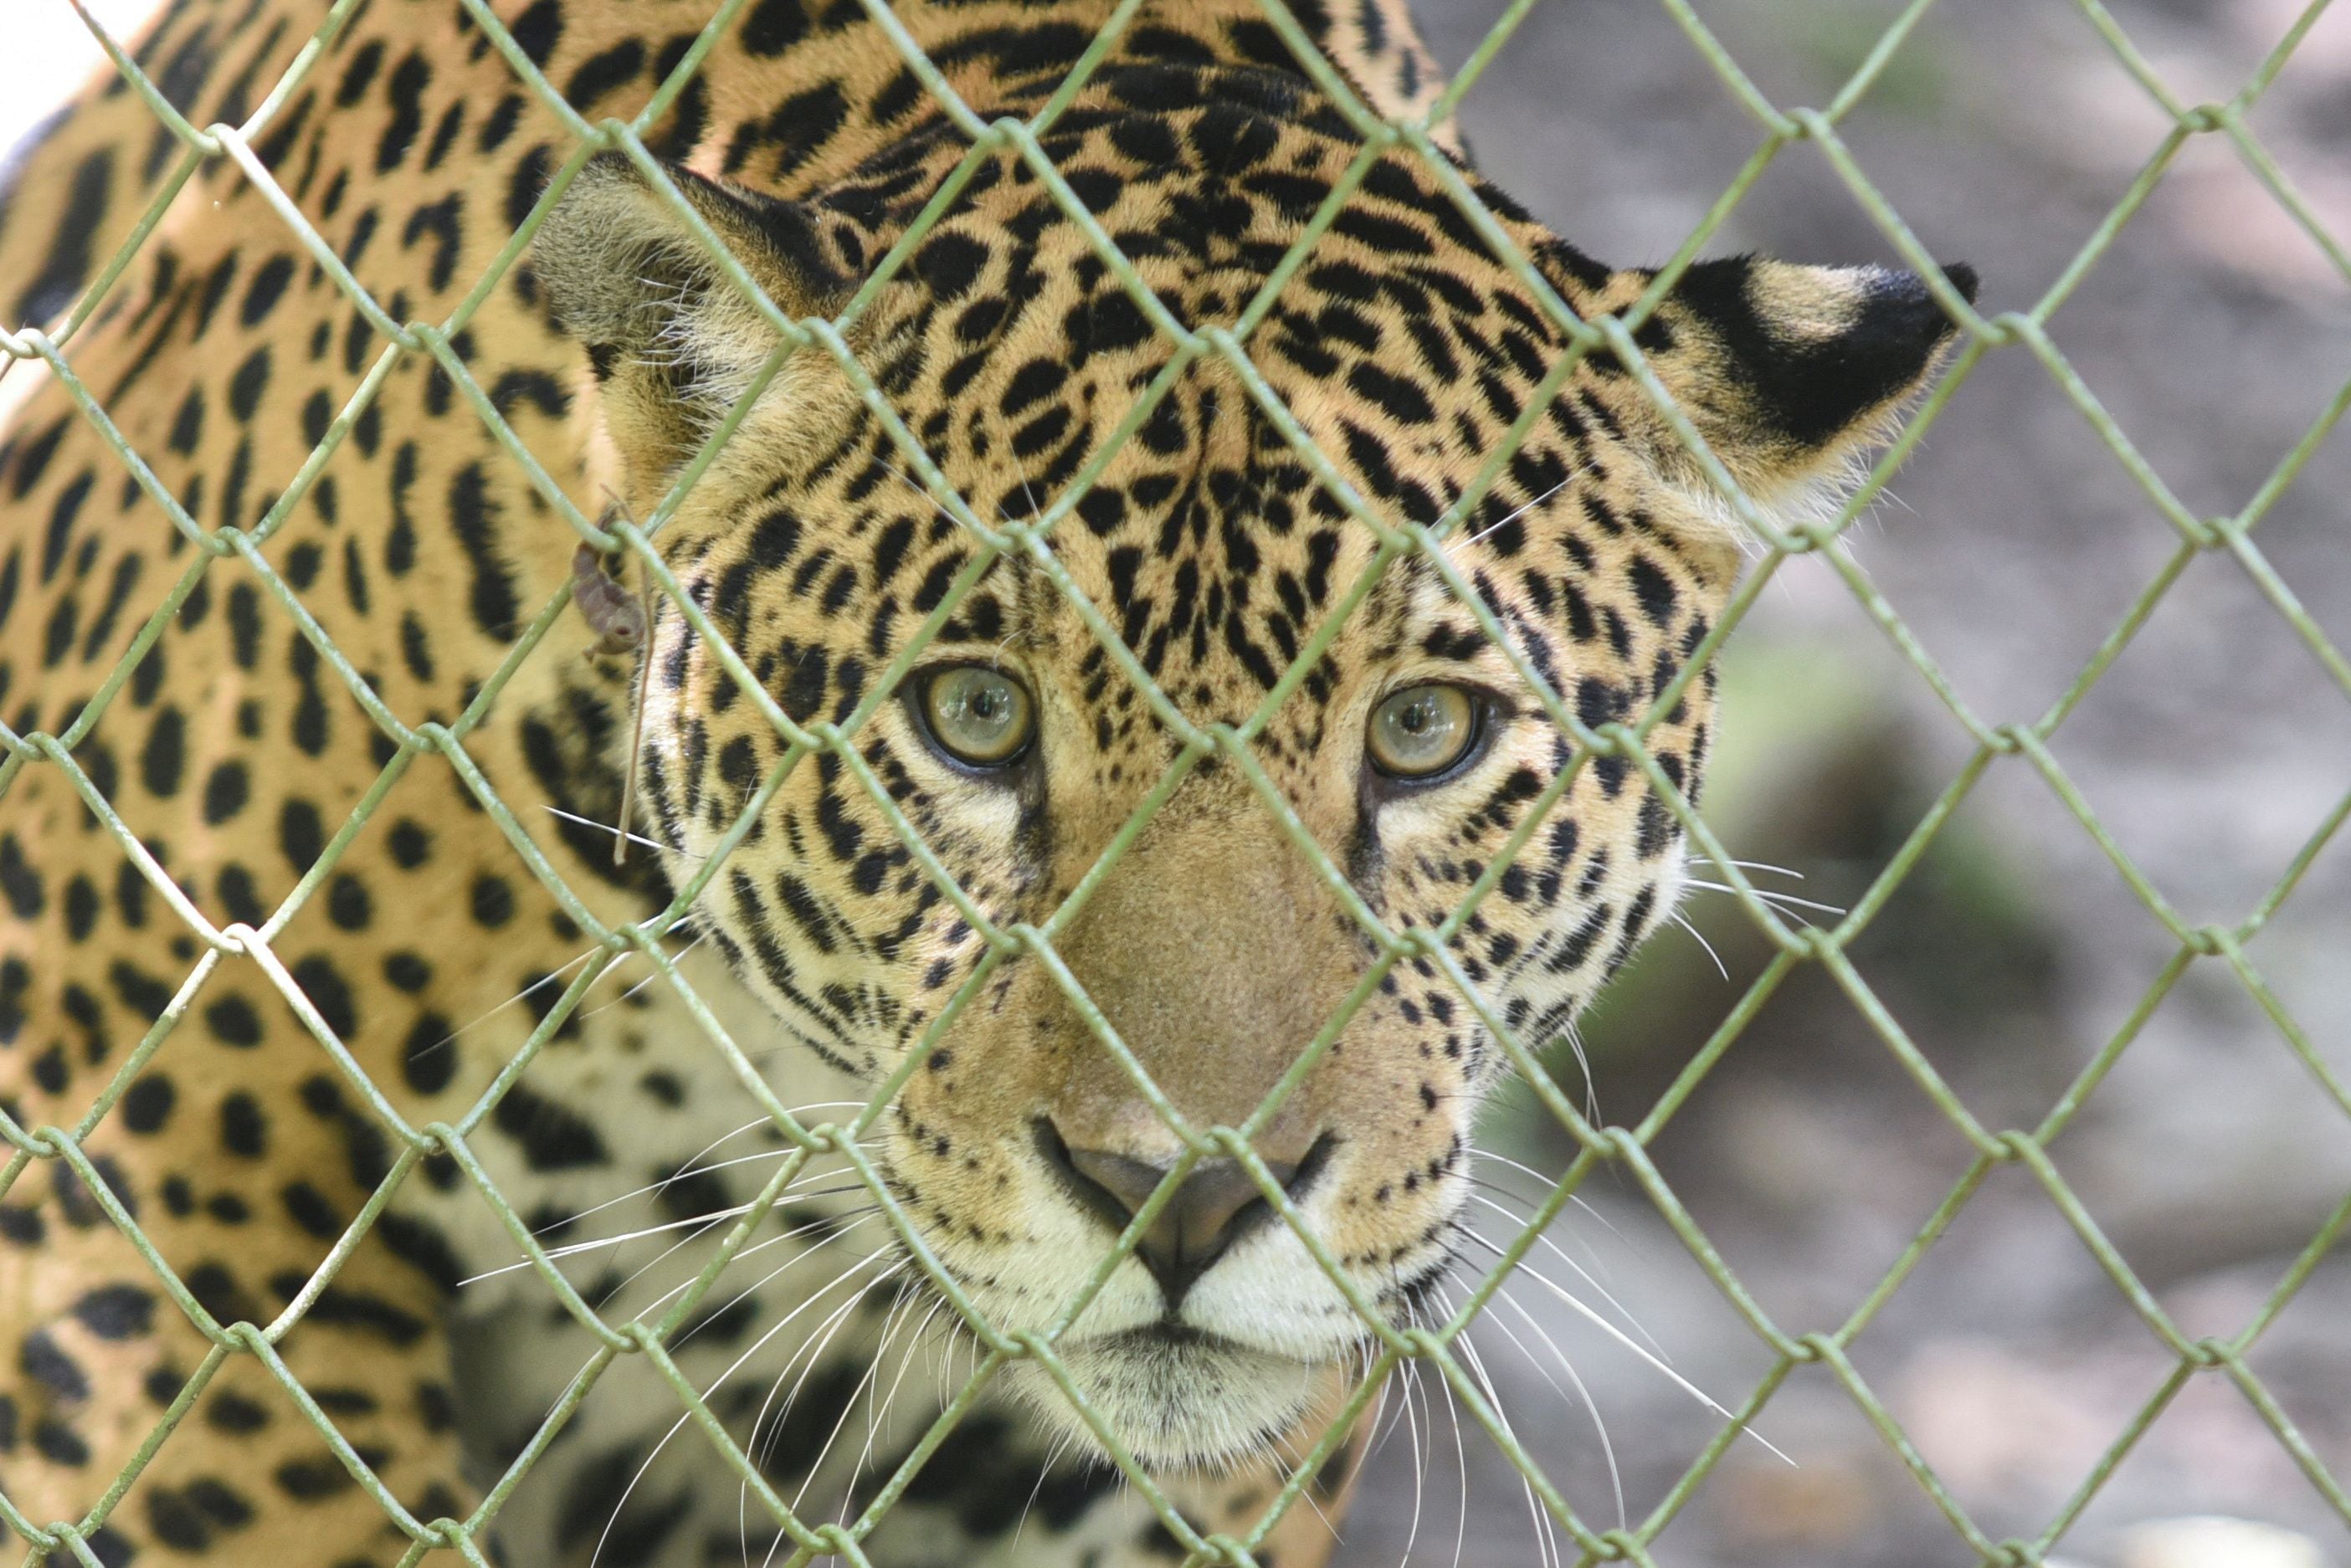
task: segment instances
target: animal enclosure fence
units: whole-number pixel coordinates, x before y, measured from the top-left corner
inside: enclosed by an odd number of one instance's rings
[[[487,1563],[484,1535],[528,1470],[616,1359],[640,1355],[789,1541],[796,1565],[831,1555],[864,1563],[863,1542],[1004,1366],[1025,1358],[1051,1377],[1195,1564],[1242,1565],[1336,1452],[1390,1372],[1414,1360],[1439,1377],[1525,1481],[1583,1563],[1652,1563],[1651,1544],[1800,1366],[1827,1368],[1983,1568],[2032,1568],[2044,1560],[2171,1398],[2193,1377],[2232,1382],[2329,1506],[2351,1521],[2351,1500],[2247,1362],[2248,1351],[2351,1224],[2351,1200],[2335,1210],[2264,1302],[2228,1337],[2191,1337],[2171,1320],[2053,1164],[2049,1151],[2162,1001],[2192,965],[2224,965],[2274,1024],[2282,1047],[2350,1115],[2351,1093],[2246,955],[2250,942],[2351,814],[2346,796],[2260,899],[2233,925],[2190,925],[2101,824],[2049,746],[2053,736],[2194,559],[2220,552],[2234,560],[2350,699],[2351,668],[2255,543],[2256,527],[2351,405],[2347,382],[2233,514],[2199,517],[2173,493],[2055,347],[2047,326],[2194,138],[2217,137],[2349,281],[2351,260],[2248,126],[2249,113],[2327,7],[2313,0],[2232,99],[2202,105],[2174,95],[2100,0],[2050,0],[2073,5],[2168,122],[2131,185],[2073,261],[2029,308],[1982,315],[1943,277],[1927,249],[1874,184],[1840,133],[1936,0],[1910,0],[1823,107],[1783,109],[1738,66],[1687,0],[1660,1],[1758,129],[1753,153],[1637,304],[1611,317],[1579,319],[1431,140],[1537,1],[1511,0],[1442,96],[1417,119],[1395,123],[1370,110],[1322,54],[1285,0],[1260,0],[1267,21],[1361,135],[1362,150],[1304,232],[1231,325],[1187,328],[1153,294],[1043,151],[1042,140],[1144,8],[1122,0],[1066,80],[1035,116],[987,120],[959,98],[882,0],[864,1],[969,150],[839,315],[795,319],[767,296],[664,175],[644,140],[747,2],[716,3],[706,27],[638,116],[590,123],[549,82],[483,0],[460,0],[517,78],[571,136],[570,152],[528,217],[454,313],[442,322],[402,321],[371,296],[253,152],[254,145],[330,51],[358,0],[336,0],[282,78],[241,126],[188,121],[132,57],[92,24],[127,84],[178,149],[128,242],[53,323],[0,332],[7,358],[38,361],[194,551],[68,728],[20,733],[0,723],[0,822],[9,784],[26,768],[55,769],[203,946],[170,1005],[71,1127],[22,1125],[0,1110],[0,1196],[37,1165],[62,1163],[80,1180],[212,1348],[120,1474],[78,1520],[36,1521],[0,1494],[0,1513],[33,1563],[99,1561],[89,1542],[219,1369],[233,1355],[267,1366],[341,1463],[412,1543],[402,1564],[446,1550]],[[1541,383],[1547,397],[1588,353],[1615,355],[1762,547],[1713,630],[1646,717],[1592,729],[1520,653],[1510,654],[1529,696],[1574,745],[1571,765],[1531,801],[1510,841],[1442,922],[1395,929],[1364,903],[1251,755],[1270,719],[1397,560],[1416,556],[1502,650],[1512,650],[1494,616],[1441,548],[1497,480],[1541,411],[1541,396],[1439,518],[1386,516],[1353,489],[1250,363],[1249,340],[1376,161],[1414,156],[1540,305],[1570,345]],[[580,542],[634,557],[787,747],[716,849],[663,909],[632,925],[597,919],[542,853],[467,753],[466,742],[566,607],[569,589],[541,606],[461,716],[413,725],[364,680],[265,551],[395,368],[431,361]],[[1788,524],[1749,500],[1646,365],[1635,334],[1766,169],[1800,143],[1823,158],[1887,241],[1926,279],[1962,340],[1953,364],[1901,438],[1834,518]],[[2033,358],[2178,539],[2168,559],[2062,694],[2038,717],[2016,723],[1976,712],[1842,542],[1855,519],[1986,355]],[[1353,1303],[1377,1354],[1322,1440],[1301,1457],[1253,1529],[1238,1536],[1201,1535],[1088,1406],[1055,1345],[1202,1158],[1229,1157]],[[940,1265],[859,1142],[954,1020],[1003,963],[1043,965],[1187,1151],[1050,1327],[1009,1334],[990,1323]],[[1695,812],[1645,744],[1651,726],[1792,557],[1819,555],[1974,742],[1974,750],[1864,895],[1833,927],[1783,921]],[[998,558],[1026,558],[1067,598],[1181,747],[1180,756],[1068,899],[1040,924],[991,921],[929,851],[852,742]],[[1416,960],[1442,971],[1579,1152],[1520,1232],[1445,1324],[1396,1328],[1374,1309],[1285,1196],[1251,1141],[1394,967]],[[573,177],[593,154],[628,157],[776,335],[773,349],[731,411],[643,522],[585,514],[507,425],[452,343],[523,254]],[[1236,767],[1361,927],[1379,956],[1347,1002],[1252,1116],[1236,1127],[1188,1123],[1055,953],[1055,940],[1153,814],[1203,760]],[[2029,1128],[1986,1126],[1922,1054],[1846,955],[1990,768],[2036,772],[2168,934],[2175,950],[2135,1009]],[[943,602],[847,717],[796,723],[683,591],[654,544],[672,515],[757,398],[794,354],[832,358],[887,429],[908,469],[975,546]],[[1638,769],[1771,945],[1773,957],[1656,1105],[1634,1126],[1598,1125],[1553,1084],[1541,1054],[1479,997],[1448,950],[1576,774],[1595,757]],[[1201,727],[1156,687],[1100,607],[1087,600],[1053,553],[1052,536],[1121,443],[1196,360],[1221,359],[1377,550],[1254,713],[1239,725]],[[1013,157],[1061,206],[1170,349],[1109,442],[1031,519],[983,520],[858,366],[845,336],[987,161]],[[662,945],[794,767],[829,753],[885,817],[986,946],[985,957],[899,1068],[854,1116],[803,1121],[770,1091]],[[2172,1363],[2170,1373],[2043,1528],[2029,1539],[1994,1539],[1970,1516],[1856,1367],[1849,1353],[1881,1309],[1998,1166],[2023,1167]],[[1972,1162],[1878,1282],[1841,1322],[1806,1329],[1773,1320],[1725,1262],[1647,1154],[1652,1143],[1782,982],[1813,963],[1832,979],[1913,1082],[1973,1151]],[[726,1234],[717,1254],[659,1315],[609,1320],[560,1273],[469,1148],[469,1140],[595,983],[622,961],[643,961],[660,974],[794,1152]],[[204,527],[168,491],[74,372],[73,337],[113,291],[187,181],[225,159],[372,327],[381,348],[340,413],[265,516],[249,527]],[[448,766],[596,949],[474,1106],[454,1121],[412,1126],[377,1087],[271,949],[411,767]],[[392,1142],[391,1171],[306,1285],[273,1320],[223,1323],[206,1310],[98,1174],[82,1146],[172,1033],[215,969],[250,963],[279,992]],[[258,925],[216,925],[170,879],[76,754],[171,618],[207,576],[241,574],[287,614],[392,749],[375,784],[278,909]],[[452,1159],[597,1349],[538,1435],[465,1518],[422,1519],[410,1512],[302,1386],[277,1353],[383,1210],[428,1156]],[[810,1158],[844,1160],[982,1352],[923,1440],[853,1520],[814,1522],[794,1511],[679,1367],[668,1350]],[[1774,1360],[1645,1517],[1619,1529],[1598,1528],[1570,1505],[1457,1352],[1458,1341],[1587,1177],[1614,1166],[1645,1194]]]

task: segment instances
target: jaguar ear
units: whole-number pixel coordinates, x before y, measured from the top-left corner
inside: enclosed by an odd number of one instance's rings
[[[605,152],[584,165],[536,235],[532,260],[559,327],[584,346],[609,431],[635,479],[657,480],[683,462],[745,391],[777,344],[775,332],[670,201],[624,155]],[[864,265],[867,236],[845,215],[723,184],[673,163],[664,169],[686,202],[779,309],[794,317],[830,313],[846,299]]]
[[[1741,484],[1761,502],[1782,510],[1842,501],[1857,457],[1892,436],[1901,411],[1944,360],[1957,328],[1925,281],[1914,274],[1878,268],[1799,265],[1743,256],[1698,263],[1688,268],[1640,341],[1659,378]],[[1956,292],[1972,303],[1978,288],[1974,269],[1962,265],[1944,269]]]

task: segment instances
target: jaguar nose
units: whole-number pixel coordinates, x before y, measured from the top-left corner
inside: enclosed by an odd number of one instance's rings
[[[1196,1162],[1141,1237],[1134,1252],[1162,1287],[1169,1314],[1177,1309],[1190,1289],[1237,1241],[1272,1218],[1272,1210],[1245,1168],[1234,1158],[1211,1156]],[[1154,1161],[1102,1149],[1071,1148],[1050,1121],[1039,1121],[1037,1131],[1041,1152],[1074,1199],[1102,1220],[1113,1233],[1123,1233],[1174,1168],[1174,1158]],[[1268,1168],[1293,1201],[1302,1199],[1323,1164],[1331,1141],[1325,1134],[1296,1162],[1265,1159]]]

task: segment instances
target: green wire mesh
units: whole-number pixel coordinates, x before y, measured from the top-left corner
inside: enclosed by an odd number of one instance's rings
[[[1032,118],[984,120],[956,95],[883,0],[865,7],[970,149],[837,317],[791,319],[729,254],[675,190],[642,140],[691,79],[747,1],[726,0],[639,115],[590,123],[550,86],[483,0],[461,0],[468,16],[574,144],[543,197],[447,320],[401,322],[371,297],[251,151],[252,145],[332,47],[359,0],[338,0],[266,98],[241,126],[190,124],[95,22],[104,49],[181,151],[126,243],[53,329],[0,330],[7,360],[39,359],[145,493],[198,549],[72,725],[59,734],[0,730],[0,794],[25,767],[56,768],[204,949],[158,1020],[75,1127],[23,1127],[1,1111],[0,1195],[38,1160],[68,1165],[212,1347],[124,1469],[80,1519],[45,1523],[0,1499],[26,1562],[100,1564],[89,1542],[229,1356],[251,1355],[266,1367],[410,1544],[402,1568],[438,1549],[486,1564],[483,1536],[518,1484],[607,1369],[623,1355],[643,1355],[791,1545],[789,1568],[828,1555],[866,1563],[863,1542],[997,1374],[1017,1359],[1032,1360],[1061,1390],[1195,1564],[1245,1564],[1330,1458],[1391,1373],[1407,1360],[1426,1362],[1520,1472],[1539,1505],[1590,1563],[1652,1563],[1651,1546],[1790,1375],[1822,1363],[1984,1568],[2040,1564],[2189,1379],[2218,1374],[2235,1386],[2333,1511],[2351,1521],[2351,1500],[2247,1362],[2247,1353],[2351,1224],[2351,1199],[2337,1209],[2235,1335],[2190,1339],[2164,1312],[2050,1161],[2049,1149],[2186,971],[2216,958],[2236,976],[2321,1089],[2350,1115],[2351,1093],[2247,957],[2246,949],[2351,814],[2347,794],[2235,925],[2189,926],[2103,826],[2047,743],[2199,553],[2231,556],[2350,697],[2351,667],[2270,566],[2253,530],[2351,405],[2348,381],[2236,514],[2197,517],[2160,478],[2054,346],[2046,329],[2192,138],[2220,137],[2341,275],[2351,262],[2247,124],[2250,113],[2327,6],[2311,0],[2241,89],[2223,104],[2179,102],[2099,0],[2070,0],[2170,124],[2138,174],[2046,294],[2027,310],[1980,316],[1944,278],[1927,249],[1863,171],[1839,131],[1934,1],[1909,0],[1825,108],[1781,109],[1740,70],[1687,0],[1660,1],[1761,132],[1748,160],[1654,285],[1620,317],[1579,320],[1531,265],[1446,156],[1431,128],[1451,115],[1534,5],[1513,0],[1422,118],[1384,120],[1330,65],[1284,0],[1259,0],[1267,19],[1363,139],[1361,151],[1294,245],[1231,326],[1186,330],[1155,297],[1065,182],[1040,143],[1143,8],[1122,0],[1063,85]],[[1499,648],[1512,648],[1439,546],[1491,485],[1541,410],[1542,396],[1441,518],[1384,517],[1350,487],[1249,362],[1249,337],[1379,157],[1403,150],[1420,160],[1570,342],[1542,385],[1558,389],[1587,351],[1617,354],[1763,548],[1747,580],[1675,686],[1636,723],[1586,728],[1523,656],[1511,654],[1530,693],[1576,747],[1446,921],[1393,930],[1358,898],[1255,762],[1251,743],[1389,565],[1415,554],[1432,567]],[[542,606],[467,709],[451,723],[404,723],[373,692],[262,551],[404,358],[429,358],[583,541],[627,553],[700,635],[787,749],[728,831],[664,909],[618,928],[600,921],[566,885],[467,754],[466,741],[560,613],[569,589]],[[1782,525],[1741,493],[1642,359],[1634,333],[1763,172],[1792,143],[1810,142],[1963,330],[1961,349],[1939,387],[1849,503],[1831,520]],[[1968,707],[1842,542],[1855,519],[1988,353],[2020,348],[2043,369],[2179,541],[2063,696],[2031,723],[1995,724]],[[1374,1353],[1346,1403],[1246,1535],[1202,1537],[1088,1406],[1054,1348],[1198,1158],[1237,1158],[1362,1316]],[[1782,920],[1750,882],[1646,748],[1645,735],[1792,556],[1820,555],[1975,742],[1973,753],[1848,914],[1828,929]],[[1180,755],[1068,898],[1041,926],[988,920],[927,848],[851,742],[998,557],[1025,556],[1071,601],[1089,629],[1181,743]],[[1000,963],[1040,962],[1186,1147],[1119,1241],[1046,1330],[1007,1334],[991,1325],[938,1263],[858,1141]],[[755,308],[778,343],[731,412],[651,514],[590,521],[528,453],[452,346],[590,156],[619,151],[643,173]],[[2079,822],[2177,945],[2129,1016],[2034,1127],[1995,1129],[1973,1116],[1872,992],[1846,955],[1997,758],[2022,757]],[[1417,959],[1442,970],[1579,1151],[1552,1191],[1447,1323],[1395,1329],[1371,1308],[1249,1147],[1395,963]],[[1081,230],[1174,353],[1098,455],[1031,519],[985,523],[934,464],[845,344],[845,334],[987,160],[1019,157]],[[947,595],[856,711],[837,722],[794,723],[671,576],[653,541],[788,357],[812,352],[833,359],[886,429],[923,487],[978,547]],[[1646,1116],[1634,1127],[1594,1125],[1519,1036],[1490,1011],[1447,950],[1576,774],[1595,755],[1622,758],[1643,774],[1774,949],[1774,957]],[[1192,1127],[1094,1008],[1052,947],[1149,818],[1199,762],[1226,757],[1250,784],[1353,916],[1378,959],[1295,1066],[1241,1127]],[[1122,443],[1191,364],[1221,358],[1379,548],[1246,722],[1191,723],[1060,567],[1050,536]],[[895,1073],[846,1122],[805,1125],[777,1099],[661,945],[794,767],[830,753],[866,792],[986,944],[985,956]],[[1997,1166],[2024,1166],[2171,1359],[2172,1370],[2043,1529],[2028,1540],[1988,1536],[1910,1442],[1850,1355],[1852,1345]],[[1901,1254],[1842,1323],[1802,1332],[1773,1321],[1682,1206],[1646,1150],[1798,965],[1818,963],[1975,1153],[1971,1164]],[[383,346],[340,414],[270,510],[250,528],[203,528],[155,477],[76,375],[65,352],[190,177],[213,161],[232,161],[364,318]],[[685,1003],[741,1084],[794,1148],[693,1282],[660,1316],[606,1321],[556,1269],[467,1140],[601,977],[642,956]],[[258,965],[392,1137],[399,1150],[388,1174],[306,1285],[269,1324],[221,1323],[194,1298],[93,1168],[81,1145],[174,1029],[210,975],[231,956]],[[518,857],[595,946],[509,1064],[455,1121],[410,1126],[370,1080],[271,950],[391,789],[423,755],[438,755],[484,807]],[[251,575],[288,615],[392,746],[391,761],[281,907],[260,926],[215,926],[177,888],[120,818],[74,753],[188,595],[217,569]],[[982,1354],[922,1440],[854,1520],[827,1524],[800,1519],[705,1403],[667,1348],[804,1166],[820,1154],[847,1161],[916,1265],[960,1316]],[[466,1518],[415,1518],[287,1370],[275,1345],[302,1319],[421,1159],[447,1156],[479,1191],[561,1306],[598,1347],[524,1449]],[[1597,1530],[1567,1502],[1456,1354],[1456,1343],[1593,1170],[1612,1165],[1641,1189],[1774,1361],[1648,1515],[1619,1530]]]

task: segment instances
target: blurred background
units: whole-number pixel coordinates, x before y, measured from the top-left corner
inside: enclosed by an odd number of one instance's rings
[[[2173,555],[2177,535],[2027,349],[1987,358],[1851,540],[1853,553],[1968,707],[1990,724],[2034,721],[2066,690]],[[2165,482],[2199,516],[2236,513],[2351,380],[2351,286],[2218,137],[2198,137],[2049,327],[2055,342]],[[2124,851],[2189,923],[2243,920],[2351,793],[2351,699],[2232,558],[2195,558],[2050,747]],[[2032,1128],[2147,999],[2178,947],[2038,772],[2018,757],[1992,764],[1851,953],[1880,1001],[1985,1127]],[[2236,1334],[2351,1189],[2351,1123],[2222,961],[2189,966],[2052,1149],[2053,1162],[2161,1305],[2191,1334]],[[1998,1168],[1856,1341],[1852,1360],[1952,1493],[1993,1540],[2042,1534],[2176,1365],[2026,1170]],[[1765,1311],[1790,1334],[1834,1329],[1863,1303],[1968,1168],[1972,1152],[1835,983],[1808,966],[1776,991],[1655,1146],[1660,1170]],[[1980,267],[1987,313],[2028,308],[2064,273],[2170,126],[2070,0],[1968,0],[1934,6],[1844,128],[1862,167],[1935,255]],[[1725,655],[1724,747],[1706,809],[1732,855],[1802,873],[1756,881],[1830,906],[1853,906],[1973,753],[1969,734],[1823,562],[1801,558],[1778,572]],[[1571,0],[1537,5],[1466,102],[1466,130],[1485,170],[1575,244],[1616,265],[1666,260],[1760,144],[1762,130],[1654,0]],[[1656,1562],[1688,1568],[1917,1568],[1978,1562],[1825,1369],[1802,1367],[1777,1392],[1758,1427],[1794,1464],[1742,1440],[1659,1539]],[[2057,1551],[2081,1568],[2307,1568],[2351,1563],[2351,1531],[2232,1385],[2193,1379],[2130,1449]],[[1658,1505],[1720,1420],[1523,1275],[1476,1334],[1518,1433],[1590,1520],[1614,1523],[1616,1506],[1597,1426],[1534,1329],[1556,1338],[1604,1423],[1634,1521]],[[1635,1187],[1603,1169],[1530,1262],[1598,1306],[1589,1270],[1697,1385],[1736,1407],[1771,1358]],[[1668,927],[1605,995],[1582,1031],[1605,1117],[1635,1123],[1747,992],[1771,950],[1730,898],[1699,891],[1684,911],[1719,955]],[[2334,841],[2245,952],[2319,1057],[2351,1073],[2351,843]],[[1698,11],[1765,95],[1782,107],[1828,102],[1901,9],[1889,0],[1702,0]],[[2351,15],[2338,5],[2314,26],[2249,124],[2335,234],[2351,236]],[[2248,1359],[2336,1477],[2351,1472],[2351,1258],[2324,1262]],[[2302,14],[2298,0],[2112,0],[2108,13],[2186,104],[2231,97]],[[1788,148],[1708,246],[1818,263],[1898,259],[1823,155]],[[2337,430],[2257,530],[2260,547],[2338,649],[2351,638],[2351,431]],[[1472,1428],[1464,1563],[1541,1563],[1517,1477]],[[1415,1514],[1410,1428],[1389,1437],[1350,1528],[1349,1568],[1398,1562]],[[1412,1563],[1452,1562],[1460,1503],[1449,1424],[1438,1414]],[[1439,56],[1464,60],[1502,9],[1496,0],[1416,0]],[[1551,1175],[1573,1149],[1538,1111],[1505,1108],[1485,1142]],[[2200,1513],[2260,1522],[2299,1536],[2148,1525]],[[1533,1197],[1532,1178],[1489,1164],[1486,1179]]]
[[[2031,1128],[2135,1017],[2137,1033],[2051,1151],[2056,1167],[2159,1303],[2190,1335],[2238,1334],[2351,1189],[2351,1122],[2224,963],[2199,959],[2150,1002],[2176,944],[2032,765],[2005,758],[1988,769],[1851,953],[1880,1002],[1985,1127]],[[1980,365],[1883,502],[1849,535],[1854,554],[1965,703],[1991,724],[2032,721],[2065,691],[2169,560],[2177,536],[2034,358],[2012,347]],[[2193,559],[2050,748],[2125,852],[2189,923],[2243,920],[2351,794],[2351,698],[2232,558]],[[2199,515],[2235,513],[2351,381],[2351,286],[2218,137],[2199,137],[2050,324],[2056,343],[2168,484]],[[2027,1171],[1998,1168],[1859,1335],[1852,1361],[1959,1502],[1993,1540],[2040,1535],[2162,1388],[2176,1364]],[[1835,1328],[1868,1298],[1969,1168],[1970,1149],[1839,988],[1808,967],[1777,988],[1655,1145],[1664,1176],[1765,1312],[1792,1334]],[[1987,312],[2028,308],[2062,275],[2169,128],[2072,0],[1943,0],[1928,16],[1844,127],[1861,165],[1935,254],[1980,267]],[[1725,656],[1725,726],[1708,815],[1762,886],[1832,907],[1855,903],[1972,754],[1969,734],[1831,570],[1802,558],[1778,572]],[[1564,1299],[1571,1293],[1725,1405],[1746,1400],[1771,1358],[1633,1184],[1603,1170],[1529,1262],[1472,1338],[1520,1439],[1595,1525],[1647,1516],[1721,1427],[1720,1418]],[[1482,166],[1578,246],[1616,264],[1666,260],[1756,149],[1762,132],[1655,0],[1542,0],[1505,46],[1463,113]],[[1802,1367],[1776,1393],[1758,1428],[1792,1462],[1742,1439],[1674,1518],[1654,1555],[1671,1568],[1928,1568],[1978,1561],[1825,1370]],[[2057,1550],[2068,1568],[2351,1568],[2351,1530],[2232,1384],[2192,1379],[2127,1449]],[[1549,1558],[1516,1476],[1489,1439],[1424,1397],[1404,1399],[1346,1526],[1342,1565],[1540,1564]],[[1582,1031],[1602,1115],[1637,1122],[1746,993],[1771,950],[1730,898],[1701,891],[1609,992]],[[2351,1075],[2351,844],[2335,840],[2245,949],[2280,1010],[2336,1074]],[[1898,11],[1889,0],[1703,0],[1698,12],[1764,93],[1782,106],[1827,102]],[[2249,122],[2323,222],[2351,238],[2351,12],[2323,15]],[[2322,1464],[2351,1477],[2351,1259],[2323,1259],[2248,1358]],[[2298,17],[2300,0],[2110,0],[2110,15],[2185,103],[2229,99]],[[2336,648],[2351,641],[2351,436],[2336,431],[2258,527],[2260,549]],[[1801,144],[1784,151],[1709,245],[1819,263],[1896,259],[1821,154]],[[1498,1238],[1573,1153],[1522,1093],[1489,1123],[1484,1179]],[[14,80],[67,90],[99,57],[64,5],[9,3]],[[1457,65],[1497,18],[1501,0],[1416,0],[1434,47]],[[0,145],[15,140],[51,103],[21,89],[0,99]],[[105,0],[101,18],[132,27],[147,0]],[[1559,1078],[1580,1101],[1583,1073],[1562,1050]]]

